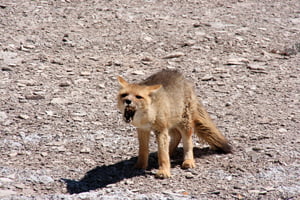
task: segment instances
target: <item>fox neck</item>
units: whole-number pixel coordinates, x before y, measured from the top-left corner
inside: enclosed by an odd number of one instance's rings
[[[133,119],[132,124],[133,125],[138,128],[147,129],[151,129],[152,125],[155,121],[156,115],[156,113],[153,107],[149,107],[147,110],[143,111],[137,110]]]

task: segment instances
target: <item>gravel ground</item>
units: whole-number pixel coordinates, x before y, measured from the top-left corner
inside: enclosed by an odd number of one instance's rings
[[[88,1],[52,0],[48,1],[0,0],[0,199],[10,200],[49,199],[276,199],[300,199],[300,116],[299,112],[300,102],[300,1],[237,0],[164,1],[148,0],[140,1],[118,0]],[[131,169],[135,162],[138,148],[135,129],[122,121],[122,117],[116,107],[116,96],[118,89],[117,76],[121,75],[131,81],[141,80],[163,68],[179,69],[189,80],[194,81],[196,91],[214,120],[233,146],[235,153],[223,155],[208,149],[207,145],[195,141],[196,169],[184,170],[180,168],[183,152],[181,144],[172,162],[172,178],[163,180],[154,179],[154,174],[157,169],[157,147],[153,136],[151,143],[150,168],[144,171]]]

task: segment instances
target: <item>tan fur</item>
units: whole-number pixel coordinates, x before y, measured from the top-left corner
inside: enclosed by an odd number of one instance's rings
[[[163,70],[151,76],[141,83],[130,84],[120,77],[117,78],[121,87],[118,96],[118,107],[123,114],[125,119],[137,128],[139,143],[139,153],[138,160],[135,167],[144,169],[148,167],[149,143],[150,131],[155,133],[156,138],[158,145],[158,151],[159,169],[156,175],[159,178],[166,178],[171,176],[170,169],[170,160],[169,156],[175,151],[181,139],[183,140],[184,158],[182,168],[195,168],[195,163],[193,153],[192,133],[195,132],[199,138],[205,141],[214,149],[227,153],[231,152],[231,147],[212,121],[207,113],[197,98],[192,86],[179,72],[170,70]],[[126,107],[135,111],[134,117],[130,118],[130,113],[126,115]]]

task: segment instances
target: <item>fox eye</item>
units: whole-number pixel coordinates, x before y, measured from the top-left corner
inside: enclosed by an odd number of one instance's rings
[[[128,93],[124,93],[120,95],[123,99],[125,97],[128,96]]]
[[[142,99],[143,97],[139,95],[136,95],[137,100],[138,99]]]

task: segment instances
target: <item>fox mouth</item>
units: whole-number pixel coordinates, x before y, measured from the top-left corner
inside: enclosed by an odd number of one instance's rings
[[[134,110],[136,109],[130,106],[126,106],[124,112],[124,119],[126,123],[130,123],[133,119],[134,115],[136,111]]]

